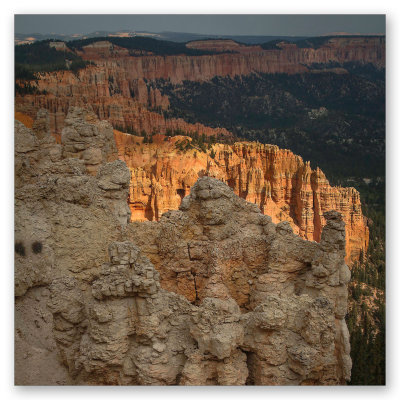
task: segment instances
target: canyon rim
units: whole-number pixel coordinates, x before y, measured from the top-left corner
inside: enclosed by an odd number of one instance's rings
[[[322,34],[318,36],[273,36],[205,35],[104,30],[91,34],[69,37],[16,34],[15,57],[14,197],[15,385],[310,385],[385,384],[385,260],[384,256],[385,64],[385,34]]]

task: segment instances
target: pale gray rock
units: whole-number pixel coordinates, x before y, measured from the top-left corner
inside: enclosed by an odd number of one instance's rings
[[[165,213],[158,222],[129,223],[130,212],[127,204],[130,176],[127,166],[117,158],[111,125],[78,108],[70,108],[59,145],[50,135],[47,113],[40,110],[32,131],[17,122],[15,126],[15,208],[16,384],[209,385],[293,385],[308,384],[331,385],[344,384],[350,377],[351,367],[349,333],[344,319],[347,311],[347,287],[351,274],[344,261],[345,237],[344,223],[339,213],[331,211],[324,214],[327,224],[322,233],[321,243],[308,242],[295,235],[288,223],[273,224],[270,217],[262,215],[258,207],[241,199],[224,183],[209,177],[200,177],[178,210]]]

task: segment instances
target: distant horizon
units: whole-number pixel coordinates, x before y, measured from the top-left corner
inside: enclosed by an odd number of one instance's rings
[[[339,35],[385,35],[385,15],[359,14],[361,15],[349,14],[338,15],[332,14],[308,15],[303,14],[293,15],[272,15],[234,14],[230,15],[216,14],[182,14],[178,15],[166,14],[137,15],[93,14],[49,14],[45,15],[35,14],[15,14],[15,34],[24,35],[34,34],[41,35],[62,35],[69,36],[74,34],[87,35],[100,31],[109,32],[116,32],[121,31],[159,33],[167,32],[183,34],[218,36],[301,36],[305,37]]]
[[[16,35],[40,35],[44,36],[49,35],[65,36],[78,35],[83,35],[81,36],[90,35],[98,32],[113,33],[150,33],[157,34],[170,33],[181,34],[194,35],[217,36],[267,36],[265,37],[274,36],[299,37],[300,36],[310,37],[325,36],[385,36],[385,33],[360,33],[338,32],[329,32],[317,35],[296,35],[262,34],[258,35],[246,34],[225,34],[203,33],[180,31],[166,31],[168,30],[160,31],[138,30],[120,29],[115,30],[99,30],[88,32],[75,32],[70,34],[53,32],[47,32],[43,33],[35,32],[15,32]]]

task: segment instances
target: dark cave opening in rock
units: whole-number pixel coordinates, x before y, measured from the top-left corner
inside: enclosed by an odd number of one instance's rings
[[[185,189],[184,189],[180,188],[182,189],[177,189],[177,194],[181,197],[181,201],[185,196]]]

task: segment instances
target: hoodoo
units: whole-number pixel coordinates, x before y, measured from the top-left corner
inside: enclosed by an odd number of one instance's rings
[[[334,187],[330,185],[324,174],[319,168],[312,170],[309,164],[288,150],[280,149],[276,146],[247,142],[236,143],[232,145],[216,144],[206,153],[193,149],[186,151],[180,151],[175,144],[191,138],[178,137],[166,138],[162,136],[156,138],[154,144],[142,144],[142,139],[131,135],[115,132],[119,158],[127,163],[131,173],[129,200],[132,220],[159,220],[164,212],[178,208],[183,197],[189,194],[191,188],[200,176],[214,177],[226,183],[239,196],[250,202],[257,204],[264,214],[271,216],[273,222],[288,221],[295,232],[305,239],[320,242],[322,230],[326,223],[324,211],[335,210],[341,213],[346,224],[346,252],[348,262],[358,260],[368,247],[369,233],[365,218],[362,213],[359,193],[353,188]]]
[[[282,385],[305,384],[342,384],[350,378],[351,365],[348,330],[344,319],[347,311],[347,289],[350,273],[345,261],[345,223],[340,213],[332,210],[322,213],[326,224],[322,229],[319,243],[305,240],[294,233],[288,222],[273,223],[270,217],[262,214],[258,206],[236,195],[232,189],[220,180],[207,176],[197,179],[181,203],[179,209],[164,213],[158,221],[130,222],[130,210],[126,202],[129,192],[131,172],[125,162],[118,160],[111,125],[78,108],[70,109],[59,145],[50,134],[48,114],[42,111],[30,130],[17,120],[15,127],[15,249],[16,339],[15,346],[16,384],[22,384],[231,385],[255,384]]]

